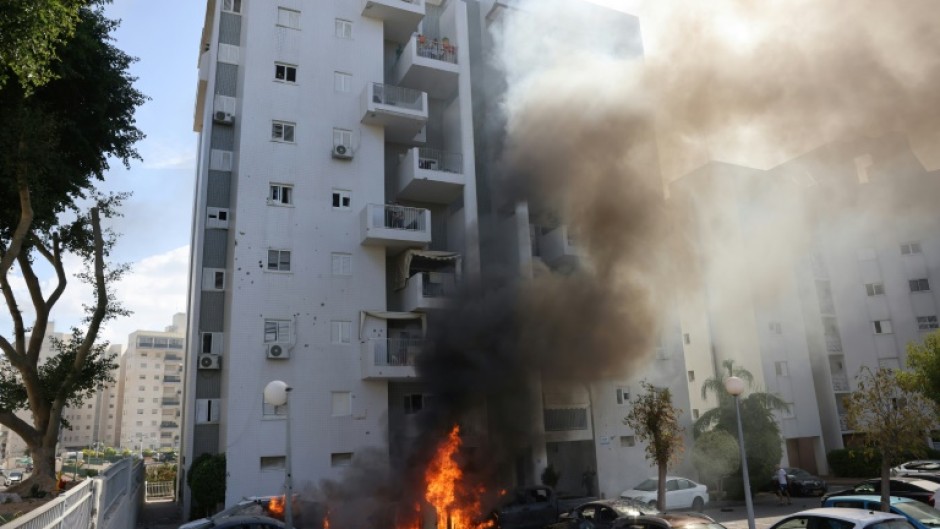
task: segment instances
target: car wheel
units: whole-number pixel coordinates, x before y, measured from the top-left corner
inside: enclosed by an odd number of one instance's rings
[[[691,506],[693,511],[699,512],[703,509],[704,505],[704,500],[700,497],[696,497],[693,501]]]

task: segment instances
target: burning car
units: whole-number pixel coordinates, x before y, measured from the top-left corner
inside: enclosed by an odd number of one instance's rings
[[[264,521],[272,527],[283,527],[285,504],[285,496],[260,496],[246,498],[232,506],[209,517],[191,521],[182,525],[177,529],[201,529],[209,527],[216,528],[227,527],[222,522],[228,523],[232,519],[252,518]],[[293,522],[296,527],[304,527],[304,517],[313,518],[319,522],[321,518],[317,504],[303,500],[295,495],[293,500],[292,507]],[[233,528],[242,526],[233,523]],[[320,522],[315,526],[320,528]],[[273,526],[270,522],[276,522]]]

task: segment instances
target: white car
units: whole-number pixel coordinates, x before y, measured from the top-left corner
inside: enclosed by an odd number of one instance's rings
[[[819,508],[802,511],[786,517],[771,527],[771,529],[914,529],[906,518],[898,514],[860,509],[834,507],[836,508]]]
[[[695,511],[699,511],[708,503],[708,492],[706,486],[685,478],[673,476],[667,476],[665,485],[666,491],[666,503],[665,510],[690,508]],[[646,480],[631,489],[626,490],[621,493],[620,497],[655,505],[657,500],[658,478],[653,477]]]
[[[940,460],[916,460],[903,463],[891,469],[891,475],[902,475],[922,473],[935,473],[940,472]]]

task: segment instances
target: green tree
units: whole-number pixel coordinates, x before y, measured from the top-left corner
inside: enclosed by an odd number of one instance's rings
[[[75,27],[78,22],[80,7],[90,4],[89,0],[4,0],[0,8],[0,88],[13,78],[28,92],[48,82],[55,77],[53,64],[57,57],[57,48],[74,34]]]
[[[772,474],[774,465],[778,464],[782,457],[782,438],[779,427],[774,416],[774,411],[785,411],[789,409],[788,404],[778,396],[770,393],[750,391],[746,396],[739,396],[740,412],[748,465],[749,479],[752,488],[758,484],[766,482]],[[749,371],[734,364],[733,360],[726,360],[722,362],[723,375],[704,380],[701,393],[703,398],[707,398],[709,394],[714,393],[718,401],[718,406],[701,414],[699,418],[693,425],[693,435],[696,440],[704,433],[711,430],[721,430],[737,438],[737,417],[733,397],[725,391],[724,382],[726,376],[735,376],[744,380],[750,390],[753,386],[754,377]],[[729,479],[729,493],[743,493],[743,482],[739,476],[731,475]]]
[[[740,464],[739,446],[736,438],[729,433],[722,430],[714,429],[703,433],[696,438],[692,451],[692,463],[699,475],[701,481],[717,485],[718,491],[722,490],[721,484],[723,478],[739,470]]]
[[[208,516],[216,512],[218,505],[224,502],[226,486],[226,461],[225,454],[213,454],[203,453],[194,460],[187,475],[187,483],[192,491],[192,498],[194,502],[191,515],[195,518]]]
[[[645,446],[647,459],[658,467],[658,484],[657,499],[660,510],[665,510],[665,487],[667,466],[672,462],[677,461],[683,450],[684,443],[682,434],[684,430],[679,424],[678,418],[682,411],[673,406],[668,388],[657,388],[645,381],[640,384],[644,391],[637,397],[630,412],[623,422],[633,429],[636,436]]]
[[[936,405],[918,393],[905,390],[893,370],[880,367],[876,372],[864,366],[856,377],[858,388],[845,401],[848,427],[861,435],[867,454],[881,454],[882,510],[889,511],[889,482],[891,465],[900,462],[900,458],[907,455],[922,456],[927,450],[926,438],[936,416]]]
[[[909,371],[897,373],[900,382],[910,390],[918,392],[936,404],[940,406],[940,329],[925,336],[922,343],[912,342],[907,345],[907,365]]]
[[[126,195],[102,196],[95,191],[94,181],[102,179],[110,156],[127,163],[137,156],[132,145],[143,136],[134,125],[133,112],[146,98],[133,88],[133,80],[126,71],[133,60],[110,43],[110,31],[116,26],[98,10],[81,8],[74,34],[55,49],[60,60],[51,64],[55,77],[28,96],[19,83],[6,83],[0,90],[0,219],[0,289],[12,323],[11,334],[0,333],[0,348],[8,361],[0,372],[0,421],[24,440],[34,460],[34,473],[18,489],[28,491],[34,485],[50,492],[54,487],[54,451],[60,428],[69,426],[61,420],[63,407],[78,405],[110,379],[113,360],[106,352],[108,344],[98,342],[99,329],[110,319],[126,314],[107,287],[123,275],[127,267],[106,263],[116,237],[101,225],[104,219],[117,215],[117,208]],[[53,356],[41,364],[39,356],[52,311],[69,284],[65,261],[70,256],[78,257],[86,268],[76,276],[92,286],[92,300],[86,304],[86,316],[80,328],[73,328],[68,339],[52,342]],[[50,287],[42,285],[36,267],[49,267],[56,275]],[[26,297],[14,290],[14,280],[24,283]],[[17,410],[30,410],[30,421],[15,415]],[[21,306],[24,296],[31,307],[28,311]]]

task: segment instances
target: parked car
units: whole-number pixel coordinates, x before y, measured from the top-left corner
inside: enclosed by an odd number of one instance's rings
[[[561,514],[559,521],[546,527],[546,529],[611,529],[615,527],[619,527],[618,522],[625,519],[632,519],[641,515],[650,515],[658,513],[656,508],[634,500],[624,499],[604,499],[585,503],[566,513]]]
[[[891,513],[858,509],[844,508],[818,508],[799,512],[785,518],[773,525],[770,529],[913,529],[912,525],[902,516]]]
[[[283,528],[282,514],[270,511],[273,498],[282,498],[282,496],[255,496],[245,498],[230,507],[219,512],[209,517],[191,521],[182,525],[177,529],[201,529],[210,527],[214,529],[227,528],[242,528],[236,523],[229,523],[233,519],[240,519],[244,526],[256,528],[250,524],[252,519],[266,521],[270,519],[281,524],[269,527],[262,525],[257,529],[264,529]],[[320,505],[303,499],[295,495],[292,505],[293,520],[295,527],[302,527],[303,517],[308,516],[317,519],[322,518],[323,513]]]
[[[673,476],[667,476],[665,485],[666,491],[666,510],[690,508],[695,511],[700,511],[708,501],[708,494],[706,486],[685,478]],[[658,478],[649,478],[631,489],[626,490],[621,493],[620,497],[655,505],[657,500]]]
[[[940,527],[940,511],[921,502],[907,498],[889,496],[890,506],[890,512],[904,516],[917,529],[931,529]],[[829,498],[823,503],[823,507],[859,508],[869,510],[881,510],[881,496],[863,495],[860,496],[834,496]]]
[[[890,479],[890,495],[909,498],[923,502],[935,507],[935,495],[940,487],[940,483],[917,478],[912,476],[897,476]],[[825,502],[828,498],[836,496],[859,495],[881,495],[881,478],[874,478],[862,482],[849,489],[832,492],[823,496],[822,501]]]
[[[559,520],[561,515],[594,498],[577,497],[561,499],[551,487],[543,486],[532,486],[514,490],[504,496],[499,505],[489,515],[497,529],[540,529]]]
[[[220,519],[203,519],[188,523],[179,527],[189,529],[242,529],[246,528],[259,529],[284,529],[285,524],[279,520],[264,516],[242,515],[231,516]]]
[[[24,477],[22,472],[18,471],[11,471],[5,480],[6,486],[11,486],[16,485],[23,481]]]
[[[615,524],[615,529],[726,529],[725,527],[711,518],[701,513],[664,513],[656,515],[645,515],[634,518],[626,518],[620,521]]]
[[[940,473],[940,460],[916,460],[906,462],[892,468],[890,473],[893,475],[902,475],[922,473],[926,472],[931,473]]]
[[[820,478],[802,469],[790,467],[784,469],[787,475],[788,489],[791,496],[805,496],[822,495],[826,493],[828,486],[826,482]],[[772,483],[777,484],[777,477],[772,477]],[[772,490],[776,490],[775,486]]]

